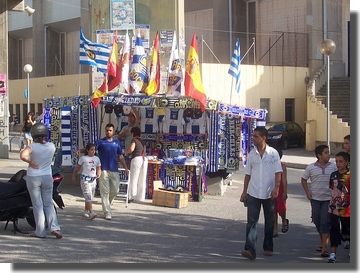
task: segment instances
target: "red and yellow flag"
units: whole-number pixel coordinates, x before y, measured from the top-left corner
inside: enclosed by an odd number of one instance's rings
[[[157,32],[154,42],[154,46],[150,65],[149,78],[149,83],[145,90],[145,93],[149,96],[150,96],[159,92],[160,86],[160,68],[159,47],[159,33]]]
[[[201,108],[202,112],[205,111],[206,105],[206,96],[205,91],[202,84],[200,70],[198,53],[198,49],[196,39],[196,33],[194,33],[192,39],[191,45],[189,50],[188,57],[186,65],[186,69],[184,85],[185,89],[185,95],[193,98],[199,101]]]
[[[119,85],[121,78],[121,72],[120,68],[118,51],[118,47],[116,39],[117,39],[117,33],[114,38],[113,46],[112,47],[112,51],[108,61],[107,70],[107,74],[105,77],[103,84],[93,93],[92,98],[92,105],[95,109],[100,102],[102,97],[107,95],[108,91],[112,90]]]

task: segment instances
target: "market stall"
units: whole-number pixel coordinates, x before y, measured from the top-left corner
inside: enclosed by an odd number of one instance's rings
[[[79,147],[84,147],[89,141],[93,142],[100,138],[105,116],[116,126],[118,132],[127,122],[127,116],[130,112],[130,106],[136,107],[141,117],[141,136],[145,143],[149,161],[146,198],[152,198],[154,180],[161,180],[165,188],[176,190],[188,190],[193,201],[202,201],[207,189],[205,173],[216,173],[222,170],[235,171],[239,169],[240,162],[246,163],[246,156],[252,147],[251,134],[259,121],[265,121],[266,111],[262,109],[254,109],[221,103],[213,100],[208,100],[206,110],[202,113],[198,101],[187,97],[172,98],[148,96],[135,96],[119,95],[119,96],[104,96],[98,108],[91,108],[91,97],[83,96],[48,99],[44,100],[44,121],[50,129],[50,138],[57,146],[61,145],[63,152],[63,166],[76,165],[77,161],[76,152]]]

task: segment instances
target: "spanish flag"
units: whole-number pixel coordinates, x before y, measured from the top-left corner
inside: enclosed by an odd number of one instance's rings
[[[150,96],[159,92],[160,86],[160,68],[159,47],[159,32],[157,32],[154,42],[154,44],[151,61],[150,65],[149,78],[149,83],[145,90],[145,93],[149,96]]]
[[[193,98],[199,101],[201,108],[202,112],[204,112],[206,107],[206,96],[205,91],[202,84],[200,70],[197,44],[196,37],[196,33],[194,33],[192,39],[191,45],[189,50],[188,57],[186,65],[186,69],[184,85],[185,89],[185,95]]]
[[[117,35],[115,35],[111,54],[108,62],[107,69],[107,73],[104,80],[103,84],[93,93],[92,98],[92,105],[95,109],[100,102],[102,97],[107,95],[108,91],[112,90],[119,85],[121,78],[121,73],[119,61],[118,50],[118,46],[116,41],[117,37]]]

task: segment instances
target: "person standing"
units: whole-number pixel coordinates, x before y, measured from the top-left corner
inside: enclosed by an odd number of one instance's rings
[[[350,135],[347,135],[344,137],[343,148],[346,153],[348,153],[349,168],[350,170]]]
[[[135,107],[131,106],[132,111],[129,113],[128,118],[128,125],[127,125],[123,127],[118,135],[118,140],[120,140],[124,139],[125,147],[123,148],[128,149],[129,149],[132,139],[131,129],[134,127],[139,127],[140,129],[140,123],[141,121],[140,116],[138,112]]]
[[[21,137],[23,133],[26,142],[26,146],[27,146],[33,142],[33,138],[31,134],[31,129],[32,127],[35,123],[34,119],[34,115],[32,112],[28,112],[27,117],[27,118],[24,122],[24,123],[21,133],[20,131],[20,135]]]
[[[131,171],[129,187],[129,202],[136,201],[144,201],[146,192],[146,179],[147,175],[148,161],[145,155],[146,149],[145,145],[141,138],[141,131],[139,127],[133,127],[131,130],[132,138],[133,136],[129,149],[125,150],[125,154],[131,154],[130,171]]]
[[[31,237],[46,238],[46,230],[45,219],[52,234],[58,239],[63,237],[59,224],[58,224],[56,212],[52,201],[53,191],[53,181],[51,167],[52,158],[55,152],[55,146],[53,143],[45,141],[48,135],[48,130],[45,124],[41,123],[38,123],[31,127],[31,134],[35,142],[30,144],[19,154],[21,159],[29,164],[26,177],[25,178],[27,187],[31,198],[36,226],[35,232],[29,234]]]
[[[344,231],[344,234],[342,235],[345,241],[344,246],[345,249],[349,249],[350,247],[350,242],[347,238],[347,227],[350,227],[350,223],[347,223],[347,217],[343,218],[340,218],[342,228],[341,229],[343,234]],[[347,168],[349,169],[350,172],[350,134],[344,137],[343,148],[348,155],[348,164]]]
[[[269,132],[264,128],[258,127],[254,129],[253,140],[255,148],[249,153],[245,170],[245,174],[243,191],[240,197],[240,201],[244,203],[247,207],[247,217],[246,236],[245,249],[240,253],[245,257],[251,260],[256,258],[257,227],[261,206],[263,207],[263,210],[265,222],[263,248],[265,256],[273,256],[273,241],[274,219],[274,209],[275,199],[277,198],[280,184],[282,169],[278,152],[273,148],[265,143]]]
[[[119,189],[120,179],[118,168],[118,162],[119,160],[125,169],[126,176],[128,173],[128,168],[123,155],[123,149],[121,144],[118,139],[114,138],[115,130],[113,123],[108,123],[105,127],[105,132],[106,136],[100,139],[95,142],[96,149],[98,152],[101,163],[101,175],[99,179],[99,185],[100,193],[102,204],[102,210],[104,214],[104,217],[107,221],[112,219],[111,207],[110,206],[113,201],[116,197],[118,193]],[[84,152],[87,150],[83,148],[78,150],[76,154],[79,155],[79,153]]]
[[[274,216],[274,230],[273,237],[278,237],[278,215],[281,217],[282,221],[282,226],[281,231],[282,233],[286,233],[288,231],[289,227],[289,221],[286,217],[286,201],[288,197],[287,192],[287,169],[286,165],[282,162],[281,162],[282,170],[280,185],[278,195],[275,201]],[[281,149],[277,149],[280,159],[280,161],[283,155],[283,154]]]
[[[329,186],[329,180],[332,172],[336,171],[336,166],[333,162],[329,162],[330,156],[329,147],[326,145],[320,145],[315,148],[315,154],[317,158],[317,161],[307,166],[302,176],[301,181],[302,186],[311,205],[311,218],[315,225],[320,238],[320,245],[316,250],[321,252],[321,257],[329,257],[327,250],[329,241],[330,225],[329,220],[328,209],[330,201],[331,193]],[[307,182],[309,178],[310,179],[310,190]]]
[[[327,263],[336,263],[336,251],[338,246],[341,245],[341,241],[345,238],[345,244],[349,242],[350,236],[350,172],[347,167],[348,163],[348,154],[345,152],[338,152],[335,157],[336,165],[338,170],[334,172],[330,175],[330,179],[329,186],[331,190],[331,197],[330,204],[328,209],[330,220],[330,242],[331,252]],[[340,229],[340,221],[341,223],[341,232]]]
[[[101,163],[99,158],[95,154],[96,150],[96,146],[92,143],[87,143],[86,148],[85,155],[80,158],[73,172],[72,179],[73,183],[77,182],[76,181],[76,176],[78,172],[82,166],[82,171],[80,177],[80,183],[83,195],[85,199],[85,207],[83,216],[92,220],[98,216],[94,211],[93,213],[92,204],[95,192],[96,184],[96,179],[101,176]]]

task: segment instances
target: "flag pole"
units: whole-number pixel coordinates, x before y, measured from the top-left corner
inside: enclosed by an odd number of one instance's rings
[[[255,39],[253,39],[253,43],[252,44],[241,59],[240,62],[241,63],[243,59],[244,59],[251,49],[255,44]],[[255,59],[255,52],[254,54],[254,61]]]

